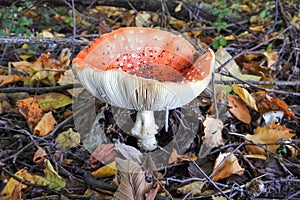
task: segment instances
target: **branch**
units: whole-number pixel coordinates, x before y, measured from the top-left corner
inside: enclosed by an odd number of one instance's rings
[[[8,44],[17,44],[24,43],[43,44],[57,44],[69,46],[84,46],[88,44],[89,42],[90,41],[76,40],[78,39],[60,38],[43,38],[25,37],[9,37],[11,38],[5,37],[0,37],[0,45],[1,43]]]

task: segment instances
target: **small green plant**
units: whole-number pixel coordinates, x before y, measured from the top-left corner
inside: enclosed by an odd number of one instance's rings
[[[267,2],[264,9],[259,13],[259,16],[262,20],[263,19],[269,15],[270,13],[269,14],[270,10],[270,7],[269,2]]]
[[[32,23],[32,19],[22,15],[23,8],[13,5],[9,8],[11,9],[1,8],[0,11],[0,35],[3,36],[10,34],[13,34],[17,36],[20,35],[26,35],[28,36],[34,34],[30,31],[29,27]]]

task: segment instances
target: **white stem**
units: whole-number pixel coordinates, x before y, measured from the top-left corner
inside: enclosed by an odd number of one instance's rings
[[[133,128],[131,130],[131,134],[134,136],[139,138],[140,145],[142,149],[150,151],[156,149],[157,147],[157,142],[155,136],[157,133],[158,126],[155,123],[154,112],[152,111],[148,111],[144,110],[142,111],[138,111],[137,114],[135,124]]]

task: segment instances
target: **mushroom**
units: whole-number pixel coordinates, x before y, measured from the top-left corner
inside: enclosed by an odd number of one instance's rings
[[[150,28],[132,27],[128,27],[119,29],[101,36],[92,42],[79,53],[72,63],[74,71],[83,86],[95,97],[111,105],[123,108],[136,110],[137,114],[135,124],[130,134],[138,138],[141,149],[150,151],[157,148],[157,142],[155,137],[158,127],[155,122],[154,111],[159,111],[173,109],[180,107],[190,102],[196,97],[206,88],[209,83],[213,69],[215,57],[213,52],[210,48],[197,46],[181,35],[162,30]]]

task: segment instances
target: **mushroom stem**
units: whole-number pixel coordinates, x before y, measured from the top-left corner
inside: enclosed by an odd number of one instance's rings
[[[142,149],[150,151],[156,149],[157,147],[157,142],[155,136],[157,133],[158,126],[155,124],[154,111],[142,110],[143,111],[138,111],[137,114],[135,123],[134,127],[131,130],[131,134],[134,136],[139,138],[139,144]]]

